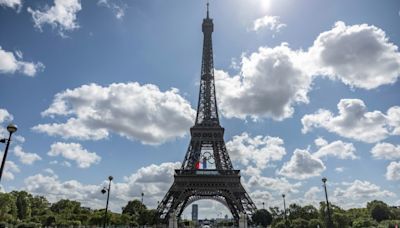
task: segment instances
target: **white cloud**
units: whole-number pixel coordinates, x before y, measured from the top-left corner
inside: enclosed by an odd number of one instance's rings
[[[314,74],[321,74],[340,79],[345,84],[356,87],[367,89],[372,89],[387,84],[393,84],[398,78],[400,74],[400,54],[397,46],[389,42],[384,31],[372,25],[363,24],[359,25],[347,26],[344,22],[338,21],[333,28],[320,34],[314,42],[313,46],[309,49],[308,53],[313,64],[316,68]]]
[[[312,186],[306,193],[305,191],[304,198],[309,202],[307,203],[317,204],[315,203],[321,201],[321,195],[320,197],[322,191],[320,187]]]
[[[17,173],[21,172],[20,171],[19,167],[12,161],[6,161],[5,164],[4,168],[3,173],[2,179],[7,180],[13,180],[15,178],[14,174]],[[3,157],[2,154],[0,157]]]
[[[384,159],[391,160],[400,159],[400,145],[396,145],[398,146],[388,143],[384,143],[386,142],[382,143],[379,143],[374,146],[371,150],[371,152],[374,158],[380,159]]]
[[[269,205],[265,205],[265,203],[268,203],[275,199],[269,191],[264,191],[256,190],[251,192],[250,193],[251,198],[256,205],[259,209],[262,209],[263,203],[264,203],[264,207],[267,208],[268,206]]]
[[[87,151],[87,150],[83,148],[80,144],[74,143],[67,143],[57,142],[52,144],[50,150],[47,154],[50,156],[61,156],[67,159],[75,161],[78,167],[81,168],[87,168],[91,166],[92,164],[96,164],[100,162],[101,158],[96,153]]]
[[[343,167],[339,167],[335,168],[335,171],[338,173],[340,173],[344,171],[346,169]]]
[[[339,187],[334,190],[334,195],[337,199],[341,199],[345,201],[347,200],[366,199],[375,199],[379,197],[392,197],[396,196],[396,194],[392,192],[386,190],[382,190],[381,187],[367,181],[356,180],[351,183],[344,183],[345,186],[348,186],[344,189],[343,189]]]
[[[111,187],[110,204],[111,210],[120,212],[122,207],[130,200],[139,198],[142,192],[144,193],[144,203],[151,208],[156,206],[156,202],[161,200],[164,195],[173,182],[174,169],[180,167],[180,162],[174,163],[163,163],[159,165],[151,165],[140,169],[120,182],[115,178],[112,183]],[[66,199],[76,200],[82,203],[82,205],[98,209],[104,208],[105,196],[101,194],[101,188],[109,183],[106,179],[103,183],[89,184],[84,184],[74,180],[70,180],[64,181],[60,180],[58,176],[53,173],[45,171],[48,174],[38,174],[27,177],[24,181],[26,190],[36,195],[46,195],[50,202],[55,202],[61,199]]]
[[[5,109],[1,109],[0,107],[0,124],[3,124],[5,122],[11,122],[13,120],[13,116]],[[0,139],[4,138],[8,138],[9,134],[7,130],[6,131],[6,127],[0,126]]]
[[[4,7],[8,7],[17,9],[17,10],[21,8],[22,4],[21,0],[0,0],[0,6]]]
[[[396,121],[400,114],[400,106],[394,106],[389,109],[387,115],[379,111],[368,112],[367,108],[363,101],[358,99],[341,99],[337,106],[340,113],[336,116],[328,110],[321,109],[316,113],[303,116],[301,120],[303,127],[302,132],[306,133],[310,131],[314,128],[324,128],[329,131],[336,133],[343,137],[351,138],[357,140],[369,143],[377,142],[386,138],[392,134],[397,134],[400,132],[394,131],[400,127],[400,123]]]
[[[256,189],[256,188],[261,189],[266,189],[272,191],[278,192],[278,194],[287,193],[298,193],[298,189],[301,185],[301,183],[297,182],[293,184],[289,182],[286,178],[275,178],[259,176],[253,176],[248,180],[247,185],[250,187]]]
[[[385,174],[387,180],[391,180],[395,181],[396,180],[400,180],[400,162],[392,162],[387,166],[387,170],[386,175]]]
[[[328,142],[324,139],[322,137],[318,137],[318,138],[314,140],[315,145],[319,147],[322,147],[328,145]]]
[[[99,5],[111,9],[117,19],[121,19],[124,17],[125,13],[125,9],[127,8],[126,4],[123,4],[123,2],[118,2],[114,0],[100,0],[96,3]]]
[[[279,18],[280,17],[276,16],[264,15],[266,16],[256,19],[253,23],[253,29],[254,31],[258,31],[263,28],[267,28],[272,31],[277,32],[279,32],[282,28],[286,27],[286,24],[280,22]]]
[[[0,107],[0,123],[2,123],[6,121],[11,121],[13,120],[13,116],[5,109],[1,109]]]
[[[35,63],[31,62],[22,61],[20,57],[17,59],[14,55],[14,53],[6,51],[0,46],[0,73],[7,74],[13,74],[17,72],[31,77],[35,76],[38,72],[43,71],[44,67],[44,65],[40,62]]]
[[[287,177],[295,179],[307,179],[315,176],[319,176],[326,168],[322,161],[318,158],[313,156],[309,151],[305,150],[296,149],[293,154],[290,160],[283,165],[281,169],[278,173]]]
[[[319,158],[330,156],[336,157],[340,159],[356,159],[357,157],[355,154],[355,148],[352,143],[345,143],[339,140],[325,145],[319,144],[320,147],[317,152],[314,153],[313,156]]]
[[[54,5],[50,7],[46,6],[45,10],[43,11],[38,10],[34,10],[28,7],[27,11],[32,14],[33,19],[36,27],[42,30],[42,26],[45,24],[50,24],[54,28],[59,28],[60,35],[64,36],[64,31],[71,31],[80,27],[76,20],[76,15],[82,8],[80,0],[54,0]]]
[[[284,141],[278,137],[262,136],[261,135],[251,138],[248,133],[245,132],[240,135],[234,136],[230,142],[229,140],[226,144],[230,156],[233,161],[237,161],[246,166],[251,162],[255,165],[257,169],[263,169],[267,166],[269,162],[273,161],[277,161],[281,160],[286,153],[284,146],[283,148]]]
[[[327,77],[332,80],[338,79],[352,87],[367,89],[373,89],[383,85],[394,84],[400,75],[400,54],[396,45],[390,42],[383,31],[377,27],[364,24],[359,25],[347,26],[342,22],[337,22],[333,28],[320,34],[315,40],[313,44],[307,51],[290,49],[286,42],[275,48],[261,47],[256,51],[248,55],[242,54],[241,66],[238,75],[231,76],[223,71],[215,70],[216,82],[220,110],[226,118],[239,118],[243,119],[250,117],[254,119],[265,118],[272,118],[276,120],[282,120],[292,116],[294,109],[294,105],[301,103],[308,103],[307,95],[311,87],[312,81],[318,76]],[[399,111],[396,110],[397,121],[400,122]],[[400,127],[397,127],[397,134],[400,134]]]
[[[42,159],[38,154],[34,153],[30,153],[24,152],[21,146],[17,145],[14,149],[14,155],[18,157],[21,163],[30,165],[34,163],[36,161],[42,160]]]
[[[273,48],[266,48],[262,47],[256,52],[247,57],[243,55],[240,75],[231,77],[226,72],[215,70],[216,84],[219,102],[219,107],[224,116],[228,118],[234,117],[244,119],[248,117],[255,119],[266,117],[270,117],[276,120],[282,120],[286,118],[291,117],[294,111],[293,105],[297,103],[308,103],[308,99],[307,94],[310,88],[311,78],[302,72],[300,66],[297,66],[297,53],[291,50],[286,44]]]
[[[165,92],[160,91],[158,87],[150,84],[142,85],[135,83],[114,83],[107,87],[103,87],[95,84],[84,85],[78,88],[64,91],[55,95],[55,98],[49,108],[42,113],[43,116],[47,116],[54,117],[55,115],[66,116],[72,116],[64,123],[42,124],[33,127],[33,130],[46,133],[53,136],[57,135],[66,139],[73,138],[84,140],[97,140],[107,138],[111,131],[132,140],[136,139],[146,144],[159,144],[177,137],[183,137],[187,132],[187,130],[193,123],[195,112],[191,107],[188,101],[179,95],[179,91],[173,88]]]

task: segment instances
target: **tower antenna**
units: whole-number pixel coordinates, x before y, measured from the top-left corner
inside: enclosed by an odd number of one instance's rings
[[[209,18],[209,0],[207,0],[207,5],[206,3],[207,7],[207,18]]]

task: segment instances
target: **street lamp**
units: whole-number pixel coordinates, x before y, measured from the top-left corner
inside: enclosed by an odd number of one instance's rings
[[[328,198],[326,184],[327,178],[325,177],[322,178],[323,185],[325,192],[326,201],[327,209],[328,216],[327,227],[329,228],[333,227],[332,224],[330,209]]]
[[[107,218],[108,206],[110,193],[111,187],[111,182],[113,179],[113,177],[111,176],[108,177],[109,183],[109,184],[108,188],[104,187],[101,191],[102,194],[105,194],[107,191],[107,196],[106,207],[104,217],[104,221],[103,228],[105,228],[107,223]]]
[[[265,203],[263,202],[262,201],[263,209],[265,209]]]
[[[17,126],[11,123],[7,126],[7,130],[9,133],[9,137],[8,139],[4,138],[5,139],[0,139],[0,142],[5,143],[7,142],[5,150],[2,161],[0,171],[0,180],[1,182],[2,173],[3,175],[3,170],[4,168],[7,155],[10,143],[12,134],[16,132],[17,130]]]
[[[143,201],[144,193],[142,191],[141,196],[141,202],[143,206]]]
[[[284,215],[285,227],[287,227],[287,223],[286,212],[286,207],[285,198],[285,194],[282,194],[284,206]]]

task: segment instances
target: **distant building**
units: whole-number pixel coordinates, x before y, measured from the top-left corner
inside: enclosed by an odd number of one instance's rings
[[[192,207],[192,221],[197,222],[198,220],[198,206],[197,204],[193,204]]]

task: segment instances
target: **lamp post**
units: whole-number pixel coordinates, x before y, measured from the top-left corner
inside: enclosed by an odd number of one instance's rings
[[[263,202],[262,201],[263,209],[265,209],[265,203]]]
[[[107,191],[107,196],[106,207],[104,217],[104,221],[103,228],[105,228],[108,221],[107,217],[108,207],[110,192],[111,186],[111,182],[113,179],[113,177],[111,176],[108,177],[109,183],[109,184],[108,188],[104,187],[101,191],[104,195]]]
[[[141,196],[141,202],[143,206],[143,201],[144,193],[142,191]]]
[[[327,208],[328,218],[327,223],[327,227],[329,228],[333,227],[332,224],[331,215],[329,203],[328,198],[326,184],[327,178],[325,177],[322,178],[323,186],[325,191],[325,195]]]
[[[0,142],[4,143],[7,142],[5,150],[2,161],[0,171],[0,182],[1,180],[4,168],[7,155],[11,139],[12,134],[16,132],[17,130],[17,126],[11,123],[7,126],[7,130],[9,133],[9,137],[8,139],[4,138],[5,139],[0,139]]]
[[[285,227],[287,227],[287,223],[286,212],[286,207],[285,198],[285,194],[282,194],[284,206],[284,215]]]

